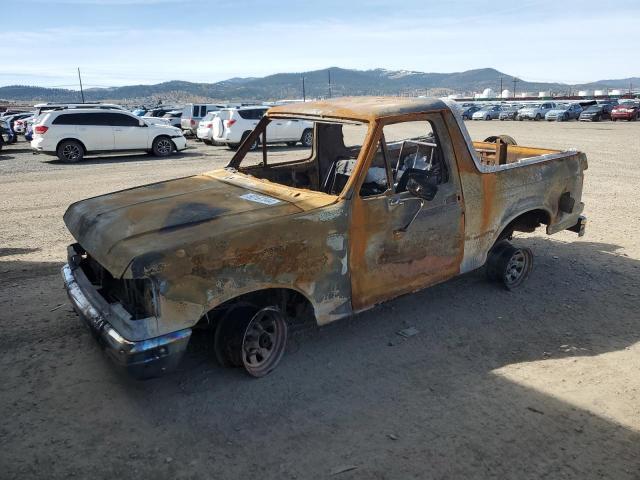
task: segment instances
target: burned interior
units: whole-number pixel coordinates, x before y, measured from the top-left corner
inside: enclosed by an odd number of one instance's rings
[[[329,121],[319,120],[314,122],[314,137],[313,148],[300,150],[300,159],[282,162],[276,157],[279,147],[268,145],[267,126],[271,120],[266,118],[228,165],[242,173],[290,187],[301,188],[339,196],[354,172],[369,128],[366,122]],[[448,169],[436,134],[431,123],[426,120],[387,125],[378,139],[376,151],[358,194],[363,197],[381,194],[390,191],[397,193],[404,192],[413,173],[426,176],[429,182],[435,185],[448,181]],[[254,151],[248,148],[253,142],[256,147]]]

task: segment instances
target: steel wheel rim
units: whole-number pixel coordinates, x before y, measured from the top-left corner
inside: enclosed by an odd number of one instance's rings
[[[157,142],[157,151],[161,154],[167,154],[171,152],[171,142],[168,140],[164,139]]]
[[[255,376],[262,376],[268,373],[276,366],[283,354],[287,336],[286,323],[284,317],[277,307],[265,307],[256,312],[247,326],[242,340],[242,362],[248,372]]]
[[[311,144],[313,139],[313,135],[312,132],[306,132],[303,137],[303,141],[306,146],[312,145]]]
[[[517,250],[510,258],[504,273],[504,279],[507,286],[515,285],[524,278],[527,272],[529,262],[526,254],[521,250]]]
[[[78,146],[73,144],[64,145],[62,153],[63,157],[67,160],[77,160],[80,156],[80,150]]]

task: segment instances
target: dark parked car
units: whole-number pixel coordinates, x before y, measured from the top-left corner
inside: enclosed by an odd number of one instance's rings
[[[5,144],[12,144],[16,142],[16,136],[11,127],[9,119],[4,118],[0,118],[0,134]]]
[[[626,121],[638,120],[640,117],[640,104],[634,103],[625,103],[614,106],[611,112],[611,121],[622,120],[628,120]]]
[[[611,118],[612,104],[597,104],[589,107],[582,112],[579,117],[579,121],[600,121],[607,118]]]
[[[463,112],[462,116],[464,120],[471,120],[472,118],[473,113],[479,111],[481,107],[476,105],[473,105],[463,110]]]
[[[5,130],[4,124],[5,126],[5,122],[0,121],[0,151],[7,142],[8,144],[9,138],[8,132],[9,131]]]

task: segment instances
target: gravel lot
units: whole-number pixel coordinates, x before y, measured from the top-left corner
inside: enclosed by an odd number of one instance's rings
[[[118,189],[197,173],[225,165],[231,151],[190,141],[193,148],[163,161],[144,155],[93,158],[74,166],[58,163],[53,157],[33,156],[24,141],[0,151],[0,454],[0,478],[240,478],[441,479],[640,478],[640,321],[640,248],[638,191],[640,184],[640,123],[492,122],[466,123],[476,140],[498,132],[512,135],[520,144],[557,148],[575,147],[586,152],[589,160],[584,196],[589,222],[585,238],[566,232],[547,238],[542,232],[517,239],[534,250],[536,267],[523,289],[510,293],[486,282],[481,270],[329,326],[295,334],[279,369],[260,381],[217,365],[205,336],[197,336],[179,370],[159,379],[139,383],[123,376],[110,365],[68,305],[59,273],[70,238],[61,217],[70,202]],[[403,341],[395,332],[413,325],[420,333]]]

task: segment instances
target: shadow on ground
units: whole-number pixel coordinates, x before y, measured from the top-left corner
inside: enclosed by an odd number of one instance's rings
[[[158,157],[151,154],[140,152],[121,154],[97,155],[87,155],[81,162],[73,163],[62,162],[57,157],[51,156],[44,162],[54,165],[70,166],[81,165],[111,164],[135,161],[136,162],[144,161],[173,160],[178,160],[182,158],[189,158],[202,157],[201,153],[195,150],[191,150],[187,149],[179,152],[175,152],[171,155],[166,157]]]
[[[511,293],[485,281],[482,270],[401,298],[348,320],[294,334],[280,367],[268,377],[254,381],[238,370],[220,368],[213,358],[207,333],[197,333],[179,370],[162,378],[143,382],[129,380],[112,368],[66,305],[52,313],[50,308],[65,301],[59,279],[49,272],[60,265],[1,261],[0,271],[25,272],[1,297],[9,310],[25,316],[1,321],[2,380],[7,392],[0,402],[5,414],[0,432],[1,460],[9,477],[67,478],[70,472],[81,478],[99,472],[103,476],[141,473],[143,477],[202,478],[215,474],[216,478],[326,478],[342,468],[353,467],[338,478],[636,478],[640,467],[640,434],[560,400],[493,375],[495,369],[511,364],[577,355],[557,349],[565,343],[579,347],[580,356],[618,351],[638,342],[637,314],[640,262],[618,253],[616,245],[586,242],[564,243],[541,238],[518,239],[536,252],[536,268],[524,288]],[[396,331],[414,325],[420,333],[402,341]],[[33,295],[45,289],[52,291],[43,309]],[[11,294],[19,290],[33,293],[20,299]]]

